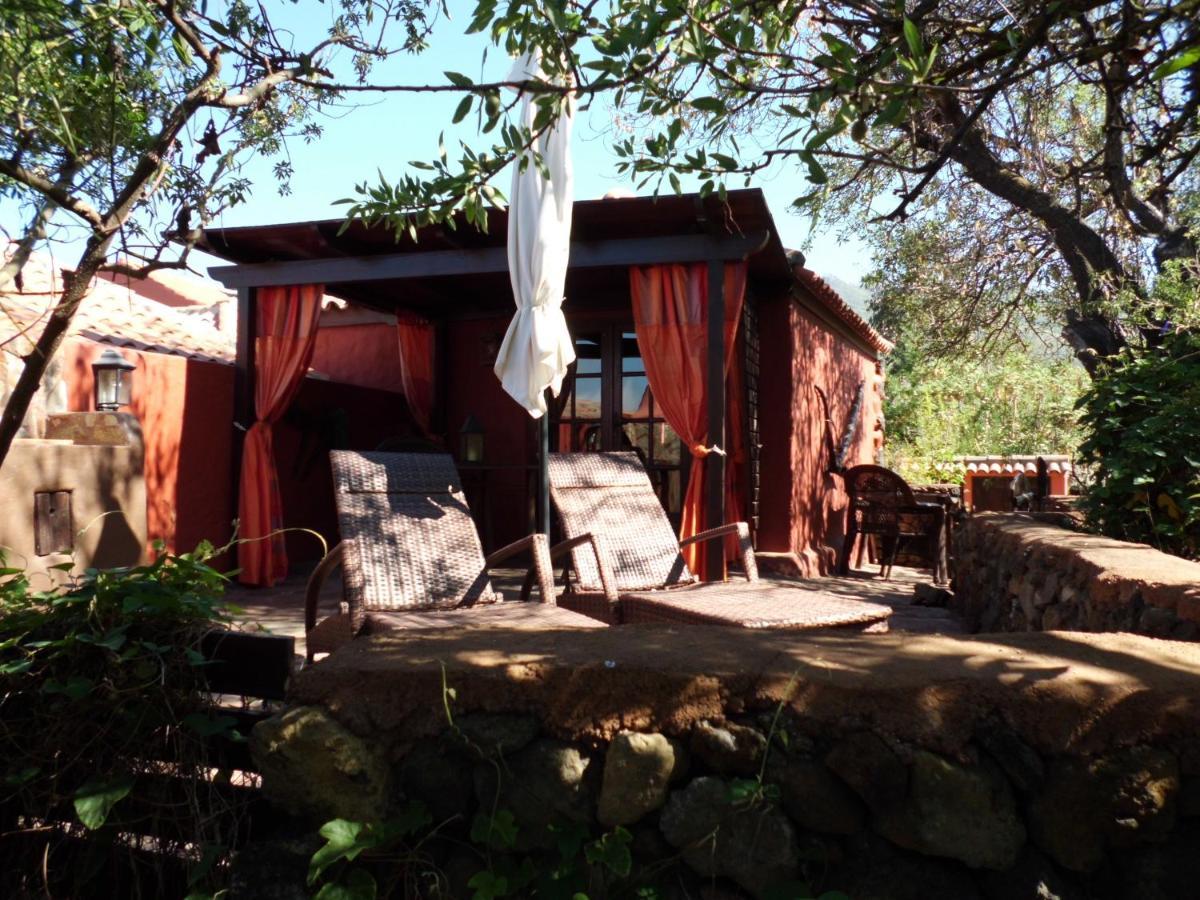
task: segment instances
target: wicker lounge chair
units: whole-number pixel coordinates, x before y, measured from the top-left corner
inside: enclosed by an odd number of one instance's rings
[[[846,627],[861,630],[886,631],[890,607],[832,596],[784,581],[759,579],[747,523],[732,523],[704,531],[680,543],[654,491],[645,468],[635,453],[553,453],[550,458],[551,496],[566,536],[595,535],[590,547],[578,546],[571,551],[575,578],[558,604],[609,623],[659,622],[726,625],[746,628],[815,629]],[[732,535],[738,539],[744,577],[734,582],[700,584],[686,566],[680,549],[688,544]],[[608,597],[597,559],[606,559],[610,565]],[[611,599],[614,580],[617,602]]]
[[[881,575],[885,580],[890,578],[901,540],[910,537],[925,537],[929,545],[935,584],[945,584],[948,580],[946,524],[947,517],[945,504],[918,501],[906,481],[897,473],[877,465],[859,465],[846,470],[844,477],[849,498],[845,536],[838,566],[839,574],[845,575],[849,573],[851,555],[858,535],[878,535],[882,540]]]
[[[485,557],[451,457],[444,454],[332,451],[331,457],[341,541],[318,565],[307,587],[305,618],[308,659],[318,652],[330,652],[359,633],[399,628],[504,626],[509,627],[552,628],[604,627],[598,621],[556,606],[551,552],[545,535],[533,534]],[[528,600],[531,581],[537,579],[541,602],[506,602],[493,588],[488,573],[492,567],[526,549],[532,553],[534,564],[521,599]],[[317,622],[317,604],[322,584],[339,564],[343,567],[343,598],[341,612]],[[554,548],[557,556],[591,539],[585,535],[582,541]]]

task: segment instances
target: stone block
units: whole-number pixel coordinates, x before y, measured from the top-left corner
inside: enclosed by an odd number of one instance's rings
[[[682,747],[661,734],[645,734],[624,732],[614,737],[607,748],[598,805],[598,819],[604,826],[630,825],[663,806],[667,799],[668,787],[677,768],[682,768],[684,764]]]
[[[1023,794],[1031,794],[1041,789],[1045,776],[1045,767],[1039,755],[1006,724],[994,720],[982,724],[976,731],[977,741],[1006,775],[1011,783]]]
[[[474,771],[476,796],[480,810],[504,809],[512,812],[518,825],[517,848],[523,850],[553,846],[554,836],[547,826],[562,823],[589,823],[593,817],[595,797],[594,778],[589,775],[590,759],[575,745],[551,739],[539,739],[500,763],[479,763]]]
[[[758,775],[767,745],[766,737],[756,729],[728,722],[718,725],[707,722],[699,722],[692,729],[690,745],[691,753],[696,760],[717,774],[751,776]]]
[[[320,707],[297,707],[259,723],[251,732],[250,750],[262,776],[263,791],[269,800],[292,814],[309,817],[320,822],[336,817],[359,821],[381,821],[387,816],[390,776],[388,765],[375,747],[347,730]]]
[[[881,738],[870,732],[856,732],[844,738],[834,745],[825,758],[825,765],[847,784],[873,811],[879,812],[888,810],[903,802],[907,793],[908,773],[906,766]]]
[[[833,868],[824,880],[824,885],[856,900],[980,900],[981,896],[970,871],[959,863],[904,851],[870,832],[864,832],[848,839],[844,863]]]
[[[449,735],[452,741],[457,736],[459,746],[476,756],[487,758],[512,754],[527,746],[539,733],[540,727],[535,717],[524,715],[481,713],[470,713],[458,717],[455,721],[456,730]]]
[[[1174,826],[1181,778],[1177,761],[1171,754],[1153,748],[1138,747],[1093,760],[1057,760],[1048,767],[1044,791],[1030,803],[1029,818],[1032,840],[1059,864],[1070,871],[1091,872],[1099,868],[1111,848],[1124,848],[1164,839]]]
[[[865,825],[866,813],[864,805],[842,782],[837,779],[818,761],[799,757],[768,763],[766,782],[779,785],[783,809],[795,823],[804,829],[821,833],[846,835],[858,832]]]
[[[436,823],[458,816],[468,819],[474,805],[474,788],[471,768],[462,764],[461,758],[446,753],[442,741],[429,740],[420,742],[409,751],[397,768],[397,784],[403,798],[419,800],[427,806]]]
[[[702,876],[729,878],[759,898],[773,887],[795,879],[799,871],[796,831],[784,814],[765,802],[735,803],[730,781],[706,775],[696,779],[683,788],[672,792],[660,818],[660,828],[667,841],[678,850],[689,867]]]
[[[997,768],[988,762],[966,766],[919,749],[914,755],[906,803],[875,817],[873,824],[879,833],[897,845],[925,854],[956,859],[972,868],[1002,870],[1014,865],[1026,840],[1026,832],[1009,785]]]

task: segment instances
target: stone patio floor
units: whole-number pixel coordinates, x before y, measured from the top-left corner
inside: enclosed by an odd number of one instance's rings
[[[891,631],[926,634],[965,634],[966,630],[960,619],[948,609],[918,605],[913,601],[916,585],[930,582],[929,572],[896,566],[889,582],[879,578],[876,569],[858,571],[847,577],[826,577],[807,579],[792,579],[799,586],[841,597],[888,605],[896,611],[890,621]],[[245,611],[236,617],[246,629],[261,629],[271,633],[293,636],[296,640],[296,653],[304,655],[304,596],[308,571],[292,574],[286,581],[270,589],[254,589],[237,585],[227,590],[227,598]],[[524,569],[502,569],[493,572],[493,583],[508,599],[518,595]],[[339,574],[335,573],[326,583],[322,592],[318,618],[336,612],[342,589]]]

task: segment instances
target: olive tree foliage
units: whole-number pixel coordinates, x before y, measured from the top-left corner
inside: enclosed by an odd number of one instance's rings
[[[322,108],[341,95],[325,86],[346,71],[352,84],[365,82],[373,65],[395,53],[419,51],[438,8],[427,10],[423,0],[305,0],[331,27],[309,44],[300,44],[291,31],[274,26],[264,4],[242,0],[5,0],[0,11],[0,201],[20,208],[25,223],[0,271],[0,292],[19,284],[21,269],[52,227],[67,225],[84,238],[76,260],[63,274],[62,284],[0,419],[1,464],[47,368],[95,274],[105,268],[140,277],[157,268],[186,266],[187,253],[207,221],[245,198],[249,186],[240,169],[251,154],[278,155],[274,173],[285,190],[292,170],[283,152],[288,137],[319,138]],[[274,4],[286,12],[299,3]]]
[[[971,268],[979,321],[1051,314],[1086,367],[1132,342],[1153,341],[1157,328],[1139,313],[1156,270],[1171,260],[1196,260],[1196,241],[1179,200],[1197,191],[1200,127],[1200,0],[826,0],[641,0],[478,1],[469,27],[513,55],[536,47],[543,56],[547,78],[524,85],[539,96],[540,114],[531,133],[514,122],[515,93],[447,71],[448,82],[464,91],[456,121],[476,110],[492,144],[465,147],[377,184],[360,184],[350,213],[407,230],[465,208],[472,222],[501,197],[490,181],[565,110],[564,95],[572,91],[585,104],[604,98],[614,106],[617,164],[642,184],[681,190],[683,176],[700,180],[703,194],[785,167],[799,168],[812,186],[796,205],[827,217],[888,223],[901,240],[915,224],[957,211],[953,240]],[[1004,291],[986,289],[993,274],[1004,277]]]
[[[1011,347],[982,358],[940,357],[928,355],[920,336],[901,338],[889,360],[884,412],[887,424],[886,464],[914,482],[960,482],[963,470],[954,457],[999,454],[1065,454],[1074,456],[1084,436],[1077,421],[1076,404],[1088,385],[1086,373],[1065,354],[1049,355],[1036,348]]]

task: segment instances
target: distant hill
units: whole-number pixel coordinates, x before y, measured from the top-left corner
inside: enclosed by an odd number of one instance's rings
[[[833,275],[819,273],[824,280],[860,315],[865,319],[869,319],[869,294],[860,286],[852,283]]]

